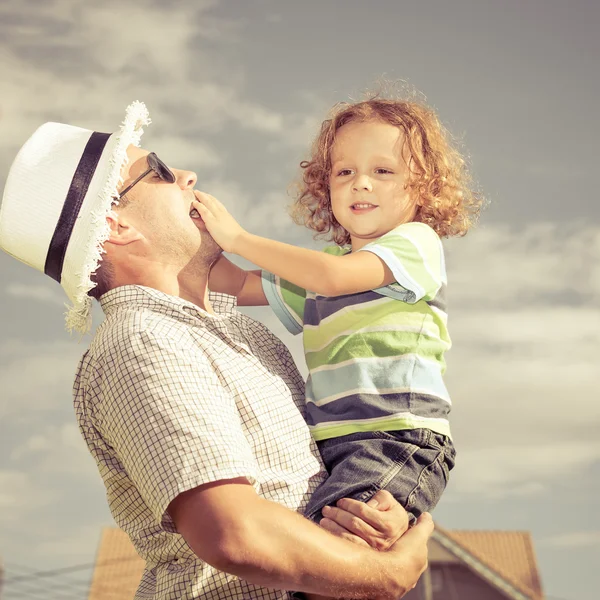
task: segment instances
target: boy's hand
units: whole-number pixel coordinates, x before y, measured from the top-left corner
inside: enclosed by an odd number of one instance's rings
[[[408,514],[389,492],[381,490],[366,503],[347,498],[342,499],[337,502],[335,507],[326,507],[322,510],[324,517],[320,522],[320,526],[334,534],[359,544],[368,545],[378,550],[385,551],[392,547],[395,543],[408,529]]]
[[[237,240],[246,232],[229,213],[222,203],[212,196],[202,192],[194,191],[197,201],[193,203],[194,208],[198,211],[210,234],[219,246],[226,252],[235,252],[234,248]]]

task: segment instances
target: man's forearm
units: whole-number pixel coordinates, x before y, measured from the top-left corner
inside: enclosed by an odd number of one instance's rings
[[[238,296],[244,285],[247,274],[245,270],[239,267],[230,261],[225,256],[220,256],[212,266],[209,275],[209,280],[208,284],[211,291],[228,294],[234,296]]]
[[[242,519],[234,524],[225,535],[218,536],[220,546],[214,566],[263,587],[300,591],[335,597],[358,598],[397,598],[406,591],[400,583],[401,577],[398,572],[399,560],[397,555],[392,563],[392,557],[335,537],[299,515],[273,502],[258,499],[249,506],[244,506]],[[413,584],[407,572],[407,587]]]

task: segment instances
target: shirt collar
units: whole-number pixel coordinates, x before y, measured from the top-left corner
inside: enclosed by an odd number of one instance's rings
[[[124,304],[129,306],[133,304],[151,309],[164,311],[165,308],[180,310],[184,307],[191,307],[200,314],[207,316],[212,316],[194,303],[149,287],[137,285],[127,285],[114,288],[101,296],[100,304],[106,316]],[[223,316],[230,316],[236,308],[236,298],[230,295],[209,291],[209,299],[216,314]]]

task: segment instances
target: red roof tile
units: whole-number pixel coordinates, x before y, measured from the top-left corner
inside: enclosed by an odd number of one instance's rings
[[[448,530],[436,527],[438,531],[444,534],[523,593],[533,600],[543,600],[543,593],[531,535],[524,531],[478,531]]]

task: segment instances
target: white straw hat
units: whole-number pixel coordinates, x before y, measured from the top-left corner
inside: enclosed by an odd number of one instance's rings
[[[118,196],[117,189],[122,184],[121,169],[127,162],[127,149],[130,144],[139,145],[144,126],[150,123],[149,114],[144,104],[137,101],[128,106],[121,130],[113,134],[100,133],[64,124],[49,122],[38,128],[20,150],[9,171],[0,210],[0,248],[19,260],[50,276],[61,284],[72,304],[67,306],[66,329],[84,333],[91,328],[91,299],[87,293],[95,286],[90,277],[98,267],[103,251],[102,246],[111,233],[106,218]]]

